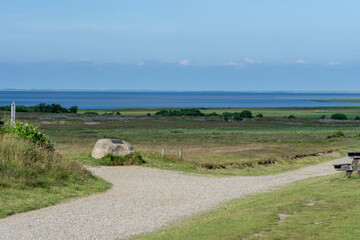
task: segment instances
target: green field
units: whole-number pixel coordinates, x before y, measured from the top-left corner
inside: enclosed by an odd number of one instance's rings
[[[359,178],[344,179],[340,173],[336,175],[309,179],[294,183],[289,186],[273,192],[253,195],[226,203],[207,213],[201,214],[191,219],[178,222],[169,227],[148,235],[140,236],[132,239],[197,239],[261,239],[296,239],[300,240],[307,239],[359,239],[360,230],[358,226],[358,220],[360,216],[360,199]]]
[[[326,119],[330,119],[331,115],[338,113],[343,113],[347,115],[349,119],[353,119],[357,116],[360,116],[360,106],[358,107],[308,107],[286,108],[256,108],[252,109],[244,108],[214,108],[200,109],[202,112],[207,114],[215,112],[220,115],[225,112],[240,112],[244,110],[251,110],[254,116],[258,114],[263,114],[265,118],[277,118],[288,117],[289,115],[293,115],[298,118],[307,119],[319,119],[322,115],[326,115]],[[123,116],[145,116],[149,114],[153,115],[161,109],[158,109],[97,109],[98,110],[91,109],[82,109],[77,113],[82,114],[89,112],[95,112],[99,114],[108,114],[110,113],[115,114],[118,112]]]
[[[150,112],[148,109],[135,109],[122,114],[126,115],[133,111],[137,116],[129,118],[125,117],[116,118],[111,116],[102,116],[100,121],[97,116],[82,118],[83,114],[76,114],[80,119],[66,119],[38,120],[43,114],[30,114],[22,116],[32,116],[30,121],[37,125],[52,137],[59,152],[68,158],[74,159],[88,165],[96,165],[101,163],[91,158],[90,153],[96,141],[101,138],[109,138],[126,140],[134,146],[136,151],[140,152],[146,160],[144,166],[206,174],[225,175],[256,175],[273,174],[332,159],[342,156],[345,152],[359,149],[360,135],[360,121],[323,121],[316,120],[322,115],[342,112],[349,116],[356,116],[360,112],[360,108],[295,108],[273,109],[251,109],[254,115],[261,112],[266,118],[261,119],[246,119],[240,122],[234,121],[226,122],[220,117],[142,117],[137,114]],[[328,138],[338,131],[343,131],[345,137]],[[297,119],[286,119],[281,116],[295,115]],[[165,148],[165,158],[161,156],[162,148]],[[180,148],[184,152],[181,160],[179,156]],[[226,111],[240,111],[240,109],[226,109]],[[201,110],[210,112],[215,109]]]

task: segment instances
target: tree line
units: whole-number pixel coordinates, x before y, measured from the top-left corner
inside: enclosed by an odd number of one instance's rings
[[[62,107],[60,104],[50,104],[40,103],[34,106],[30,106],[18,105],[16,107],[16,112],[30,112],[49,113],[77,113],[78,109],[78,107],[77,106],[73,106],[69,108]],[[7,105],[9,106],[0,106],[0,110],[5,111],[11,111],[11,105]]]

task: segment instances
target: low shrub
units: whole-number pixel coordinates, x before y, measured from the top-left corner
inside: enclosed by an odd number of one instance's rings
[[[331,117],[331,119],[338,120],[347,120],[347,118],[345,114],[341,114],[339,113],[337,114],[333,114]]]
[[[319,119],[325,119],[326,117],[326,115],[322,115],[322,117],[321,115]]]
[[[89,115],[98,115],[98,113],[96,112],[86,112],[82,114]]]
[[[256,117],[259,118],[263,118],[264,117],[263,114],[257,114]]]
[[[107,165],[119,166],[130,165],[140,165],[144,163],[146,163],[145,162],[142,157],[139,153],[131,153],[124,156],[114,156],[110,154],[106,155],[102,160],[104,160],[104,164]]]
[[[54,146],[51,142],[50,138],[46,134],[42,133],[39,131],[34,127],[26,123],[18,122],[16,121],[14,126],[7,126],[8,131],[11,135],[19,137],[30,141],[48,150],[53,151],[55,150]]]
[[[251,111],[245,110],[240,113],[240,117],[245,118],[253,118]]]
[[[241,116],[237,115],[233,117],[235,121],[242,121],[243,119]]]
[[[221,116],[215,112],[211,113],[205,115],[207,116],[211,116],[209,117],[213,116],[216,117]]]
[[[360,117],[358,115],[357,117],[356,115],[355,120],[360,120]]]
[[[156,116],[205,116],[205,114],[198,109],[194,108],[183,108],[185,109],[175,110],[162,110],[155,113]]]
[[[291,115],[287,117],[289,118],[287,119],[293,119],[297,118],[293,115]]]
[[[344,137],[345,135],[342,131],[338,131],[333,134],[328,136],[327,135],[327,139],[335,138]]]

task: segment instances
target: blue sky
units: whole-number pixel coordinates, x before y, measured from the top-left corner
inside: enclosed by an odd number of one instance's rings
[[[321,0],[314,1],[264,0],[139,0],[119,1],[111,0],[43,1],[37,0],[31,1],[1,0],[0,8],[0,88],[113,89],[152,90],[268,90],[347,91],[360,90],[360,31],[358,26],[360,22],[360,2],[352,0],[343,1]]]

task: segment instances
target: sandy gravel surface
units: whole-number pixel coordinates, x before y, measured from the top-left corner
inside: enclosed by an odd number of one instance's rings
[[[92,172],[112,183],[113,187],[107,192],[75,200],[65,203],[29,212],[14,215],[0,220],[0,239],[108,239],[125,238],[137,234],[153,231],[177,219],[190,216],[200,212],[208,210],[222,202],[254,193],[265,191],[280,185],[307,178],[335,173],[332,164],[350,162],[348,157],[304,168],[294,171],[271,176],[253,177],[240,177],[218,178],[197,176],[170,171],[138,167],[107,167],[91,168]]]

